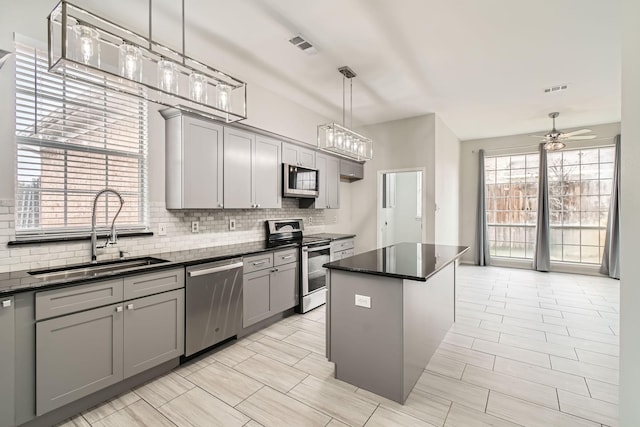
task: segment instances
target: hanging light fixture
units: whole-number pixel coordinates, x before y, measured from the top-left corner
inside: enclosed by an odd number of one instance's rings
[[[185,2],[182,0],[182,53],[155,42],[152,37],[152,0],[149,0],[149,31],[146,37],[66,1],[61,0],[48,17],[48,44],[49,70],[79,80],[136,96],[166,106],[229,122],[246,119],[246,83],[185,55]]]
[[[323,124],[318,126],[318,147],[322,150],[334,153],[349,158],[361,161],[371,160],[373,152],[373,140],[355,132],[345,126],[345,113],[346,81],[349,80],[350,104],[350,126],[352,126],[352,79],[357,76],[349,67],[344,66],[337,69],[343,76],[343,118],[342,125],[334,123]]]

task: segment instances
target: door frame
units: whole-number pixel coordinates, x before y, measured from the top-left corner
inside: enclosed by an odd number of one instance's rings
[[[419,172],[422,172],[422,217],[421,224],[422,242],[426,242],[426,217],[425,213],[426,199],[426,167],[415,167],[411,168],[387,169],[377,171],[377,181],[376,204],[376,248],[382,248],[382,232],[380,224],[382,204],[383,184],[383,175],[387,173]]]

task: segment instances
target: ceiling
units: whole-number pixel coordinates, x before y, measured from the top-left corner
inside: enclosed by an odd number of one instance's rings
[[[251,106],[251,83],[260,85],[338,122],[342,120],[342,76],[336,68],[349,65],[358,75],[353,81],[353,127],[436,112],[461,140],[545,131],[550,128],[549,111],[560,111],[557,128],[564,129],[621,121],[620,7],[618,0],[448,0],[187,0],[186,5],[186,53],[248,82],[249,110]],[[147,34],[148,6],[147,1],[115,0],[100,3],[86,0],[79,4]],[[153,0],[154,38],[180,50],[180,2],[176,0]],[[289,44],[288,39],[299,33],[313,43],[318,52],[311,56]],[[568,84],[568,90],[546,94],[543,88]]]

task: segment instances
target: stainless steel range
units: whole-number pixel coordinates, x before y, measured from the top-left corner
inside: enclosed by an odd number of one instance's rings
[[[293,242],[298,243],[301,252],[300,297],[298,311],[304,313],[326,303],[326,282],[325,269],[321,266],[330,261],[330,239],[322,237],[303,237],[303,219],[284,219],[282,220],[267,220],[267,238],[270,245],[276,246],[280,244]]]

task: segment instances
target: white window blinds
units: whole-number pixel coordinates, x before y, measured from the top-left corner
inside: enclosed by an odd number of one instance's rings
[[[119,230],[143,230],[147,225],[147,104],[143,100],[48,72],[46,52],[16,43],[16,140],[17,144],[16,219],[16,238],[22,240],[37,237],[74,234],[83,235],[90,231],[93,197],[99,191],[108,187],[122,193],[125,203],[116,223]],[[107,229],[120,204],[113,194],[99,199],[97,211],[97,224]]]

